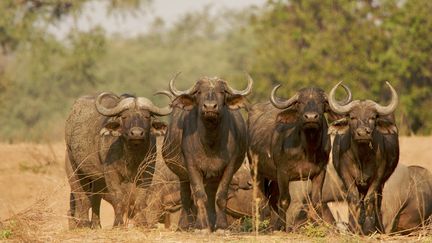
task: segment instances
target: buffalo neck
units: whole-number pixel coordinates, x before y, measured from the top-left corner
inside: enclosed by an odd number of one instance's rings
[[[223,123],[224,117],[220,117],[219,121],[216,123],[205,121],[198,113],[197,115],[197,123],[198,135],[199,133],[201,143],[207,148],[214,150],[217,150],[219,143],[224,132],[224,128]],[[222,109],[221,114],[224,112]]]
[[[123,154],[124,160],[128,162],[128,164],[133,165],[139,165],[145,158],[145,157],[149,155],[150,149],[150,138],[146,138],[142,143],[138,145],[134,145],[130,143],[124,139],[123,142],[123,149],[124,153]]]
[[[366,165],[372,158],[375,153],[375,151],[372,145],[372,142],[366,143],[359,143],[352,138],[351,139],[351,150],[353,153],[355,160],[356,161],[361,165]]]
[[[314,158],[317,152],[321,147],[323,138],[327,133],[327,131],[326,127],[322,124],[320,128],[315,130],[308,130],[300,129],[300,134],[302,143],[302,147],[304,148],[309,159],[310,160]]]

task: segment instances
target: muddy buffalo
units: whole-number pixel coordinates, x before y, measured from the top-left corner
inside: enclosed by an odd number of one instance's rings
[[[174,79],[170,81],[170,91],[175,97],[172,103],[173,111],[164,141],[163,156],[166,164],[179,178],[181,182],[182,217],[181,228],[188,228],[195,220],[195,228],[210,230],[227,228],[226,208],[229,185],[234,174],[238,169],[244,159],[247,146],[246,139],[246,125],[239,110],[246,105],[245,96],[251,92],[253,81],[249,76],[247,89],[240,91],[231,88],[226,81],[218,78],[201,78],[189,89],[185,91],[179,91],[174,86]],[[197,210],[196,221],[194,217],[192,199]]]
[[[339,104],[335,99],[335,91],[339,87],[340,83],[333,87],[329,95],[329,105],[334,112],[341,115],[345,115],[345,119],[339,120],[337,124],[337,133],[335,137],[333,151],[333,160],[335,168],[343,183],[347,190],[347,199],[350,210],[350,228],[356,232],[367,234],[377,231],[383,231],[380,211],[382,199],[382,192],[384,184],[396,168],[399,158],[399,151],[398,132],[395,123],[393,113],[397,106],[398,102],[398,97],[397,93],[391,85],[387,82],[388,87],[390,88],[392,97],[389,105],[385,106],[380,105],[373,101],[369,100],[355,100],[345,105]]]
[[[261,190],[267,195],[273,208],[278,212],[278,216],[272,217],[272,225],[276,230],[286,226],[286,230],[291,230],[291,225],[283,224],[286,220],[286,213],[290,204],[290,196],[289,183],[292,181],[312,179],[312,189],[311,196],[314,209],[310,215],[314,217],[314,211],[321,215],[321,191],[325,175],[325,170],[330,150],[330,141],[327,132],[328,126],[324,114],[331,111],[324,91],[318,88],[305,88],[298,91],[294,96],[287,100],[283,100],[275,97],[275,93],[280,86],[276,86],[271,93],[271,103],[258,103],[250,108],[248,123],[249,146],[248,157],[252,165],[257,167],[257,176]],[[351,96],[347,88],[348,96],[345,103],[351,100]]]
[[[137,188],[144,188],[150,184],[153,174],[156,149],[155,137],[151,132],[151,128],[161,126],[153,121],[153,116],[164,116],[170,114],[171,107],[160,108],[156,106],[147,98],[128,95],[123,95],[119,97],[112,93],[106,92],[96,96],[87,96],[79,98],[74,104],[65,125],[66,155],[66,170],[71,189],[70,198],[69,223],[71,228],[78,227],[100,227],[99,210],[102,197],[113,205],[115,213],[114,226],[123,224],[123,218],[137,196],[130,194]],[[89,221],[89,208],[93,209],[91,221]]]

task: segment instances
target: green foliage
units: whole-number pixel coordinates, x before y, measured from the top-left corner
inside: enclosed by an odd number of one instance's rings
[[[337,0],[331,1],[311,0],[269,1],[263,9],[251,9],[239,11],[226,11],[215,16],[209,9],[185,15],[172,27],[167,28],[161,19],[157,19],[148,33],[132,38],[123,38],[119,36],[107,36],[103,29],[97,27],[87,32],[73,30],[66,38],[59,40],[47,31],[47,27],[62,22],[67,15],[79,17],[82,10],[90,0],[78,0],[22,1],[6,0],[0,2],[0,123],[0,140],[16,141],[27,140],[38,141],[62,138],[64,121],[73,101],[80,96],[106,90],[122,93],[127,92],[152,98],[158,105],[166,105],[166,97],[151,97],[155,91],[167,88],[168,81],[178,72],[182,72],[176,83],[178,89],[185,89],[201,76],[219,76],[226,79],[236,88],[243,88],[246,82],[244,71],[249,72],[255,81],[251,102],[267,100],[273,86],[279,83],[283,85],[278,95],[287,98],[300,88],[312,85],[321,87],[327,91],[339,80],[344,80],[354,92],[354,98],[370,99],[385,103],[389,95],[383,81],[390,81],[400,94],[400,104],[396,114],[401,134],[430,134],[432,130],[432,113],[427,109],[432,103],[432,16],[432,2],[428,0],[410,1],[388,0],[369,1],[363,0]],[[110,13],[128,15],[146,9],[150,0],[104,1]]]
[[[8,229],[3,229],[5,230],[1,230],[0,233],[0,240],[2,240],[9,239],[12,235],[12,231]]]
[[[431,133],[430,113],[425,108],[431,101],[432,95],[431,60],[432,48],[432,18],[430,14],[432,10],[432,2],[427,0],[413,1],[388,0],[384,1],[353,1],[347,0],[327,1],[315,0],[307,1],[297,0],[295,1],[271,1],[266,11],[254,23],[258,44],[253,71],[254,77],[263,82],[255,89],[257,97],[264,98],[275,84],[282,83],[284,88],[280,95],[286,98],[300,88],[309,85],[319,86],[328,91],[337,81],[344,80],[354,92],[355,98],[363,98],[384,102],[388,97],[389,92],[384,89],[384,81],[390,81],[400,93],[400,105],[397,111],[397,118],[403,133],[413,132],[418,133]]]
[[[12,235],[12,231],[7,229],[3,230],[1,230],[0,233],[0,240],[4,240],[10,238]]]
[[[312,223],[307,223],[306,225],[301,228],[300,232],[306,236],[308,237],[319,238],[323,238],[327,236],[330,232],[328,228],[322,225],[316,225]]]
[[[254,219],[251,217],[244,217],[240,228],[240,232],[253,232],[254,230]],[[270,225],[270,221],[268,220],[264,220],[259,222],[259,226],[258,227],[260,232],[266,231],[269,229]]]

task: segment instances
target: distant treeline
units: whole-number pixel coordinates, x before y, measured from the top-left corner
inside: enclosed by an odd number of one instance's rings
[[[5,0],[0,3],[0,42],[1,46],[0,63],[0,141],[42,141],[62,139],[64,121],[72,103],[79,96],[104,90],[150,97],[161,105],[169,101],[165,98],[151,96],[155,91],[167,88],[168,81],[178,72],[182,72],[177,81],[178,88],[186,88],[201,76],[219,76],[226,79],[236,88],[241,88],[247,82],[243,72],[247,72],[255,79],[254,92],[250,99],[252,103],[267,100],[272,87],[279,83],[283,85],[278,95],[287,98],[303,86],[319,86],[327,91],[341,79],[352,89],[354,98],[372,99],[386,104],[389,94],[383,82],[390,81],[400,94],[400,105],[397,111],[397,121],[402,134],[430,134],[432,130],[432,26],[432,1],[426,0],[410,1],[390,0],[362,1],[338,0],[329,1],[311,0],[269,1],[264,8],[252,8],[240,11],[228,11],[215,15],[208,9],[186,15],[171,28],[167,28],[161,20],[156,20],[148,33],[132,38],[107,35],[101,27],[85,32],[74,30],[65,38],[60,40],[47,32],[47,26],[64,20],[67,15],[79,16],[87,1],[71,1],[61,0],[38,6],[22,1]],[[148,1],[129,0],[125,6],[112,5],[113,9],[120,8],[123,14],[147,7]]]

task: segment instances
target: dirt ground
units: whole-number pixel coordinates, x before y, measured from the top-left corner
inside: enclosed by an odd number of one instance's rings
[[[106,203],[102,205],[102,230],[68,230],[66,214],[68,205],[69,188],[63,166],[65,145],[61,143],[54,144],[0,144],[0,206],[0,240],[7,238],[20,241],[65,241],[80,242],[85,241],[108,242],[129,241],[127,242],[146,241],[171,242],[186,241],[207,242],[232,240],[238,242],[258,242],[267,241],[271,242],[302,241],[314,241],[322,239],[320,235],[306,236],[302,234],[288,234],[279,232],[257,236],[245,233],[232,233],[204,235],[197,233],[185,233],[173,232],[160,228],[151,230],[134,228],[128,229],[111,229],[113,214],[111,207]],[[419,165],[432,170],[432,166],[429,161],[432,156],[432,137],[400,137],[400,162],[409,165]],[[337,234],[326,235],[326,240],[350,241],[369,241],[386,239],[400,241],[432,240],[427,236],[418,236],[409,238],[378,235],[367,237]]]

